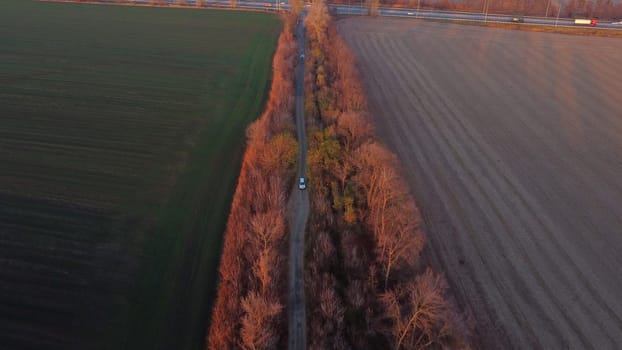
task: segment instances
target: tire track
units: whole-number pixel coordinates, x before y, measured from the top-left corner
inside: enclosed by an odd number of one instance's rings
[[[555,162],[562,164],[566,170],[572,171],[573,175],[571,178],[580,178],[585,186],[596,179],[603,185],[613,181],[605,178],[598,172],[592,170],[593,162],[589,163],[582,162],[578,162],[585,165],[581,167],[573,166],[567,159],[561,158]],[[530,119],[525,120],[521,114],[516,119],[522,119],[521,129],[527,129],[533,134],[539,135],[539,139],[548,147],[545,148],[546,152],[542,152],[541,145],[539,150],[534,147],[529,143],[523,145],[523,147],[527,147],[532,149],[531,154],[547,153],[555,151],[555,146],[551,140],[554,136],[547,127],[539,130],[533,127],[534,121]],[[617,202],[607,193],[601,190],[601,186],[595,186],[594,190],[598,194],[599,200],[604,208],[617,208]],[[528,106],[529,113],[525,113],[526,116],[535,115],[537,111],[531,107],[526,99],[519,97],[519,104]],[[612,249],[612,253],[607,258],[619,261],[620,257],[613,252],[617,251]],[[621,187],[612,184],[608,189],[609,193],[612,188],[616,190]],[[488,86],[492,90],[497,90],[502,87],[497,85],[492,87]],[[506,72],[502,73],[498,73],[492,74],[499,76],[507,76]],[[588,237],[584,237],[588,243],[593,244],[595,240],[589,240]],[[592,254],[596,254],[599,249],[593,248]],[[506,111],[511,106],[506,104]],[[545,164],[550,169],[555,169],[551,166]],[[549,170],[552,174],[555,170]],[[622,249],[622,245],[618,248]],[[603,268],[608,269],[604,265]],[[617,191],[622,193],[622,190]],[[600,254],[603,254],[601,249]]]
[[[532,241],[538,242],[537,238],[534,233],[538,230],[533,223],[540,220],[534,216],[535,212],[528,207],[521,207],[508,202],[508,206],[504,206],[497,204],[497,207],[503,207],[503,213],[497,212],[500,220],[505,223],[507,219],[512,221],[513,217],[509,215],[510,211],[515,211],[519,214],[517,218],[522,221],[508,224],[506,228],[509,232],[515,231],[511,227],[524,227],[532,240],[527,240],[513,239],[513,241],[520,250],[529,257],[528,261],[541,286],[547,286],[546,291],[551,301],[563,315],[564,319],[568,322],[572,329],[573,333],[582,336],[581,328],[573,321],[576,317],[571,316],[560,304],[553,294],[549,281],[556,280],[552,285],[559,284],[563,280],[563,285],[567,286],[567,290],[573,294],[570,299],[583,300],[578,298],[576,290],[569,281],[570,277],[562,276],[561,281],[555,272],[563,264],[557,264],[549,258],[549,252],[543,252],[544,249],[551,250],[548,246],[544,247],[537,245],[530,247]],[[508,192],[502,189],[506,185],[513,189],[512,183],[504,175],[500,175],[503,181],[500,183],[496,174],[497,168],[492,168],[488,175],[495,180],[500,197],[488,199],[499,203],[504,200],[503,194]],[[545,260],[535,263],[539,266],[554,266],[553,272],[546,275],[536,269],[532,262],[536,260]],[[583,320],[582,324],[590,326],[594,323],[589,320]],[[585,311],[589,316],[589,310],[587,306],[578,304]],[[488,161],[484,160],[482,164],[495,164],[490,158]],[[578,318],[585,317],[585,312],[577,312]],[[514,188],[512,193],[520,194],[523,190],[516,190]],[[472,153],[477,154],[486,152],[479,152],[475,148]],[[590,333],[597,333],[598,329],[592,329]],[[521,235],[512,235],[509,237],[521,237]],[[450,115],[450,113],[444,113],[441,115]],[[586,344],[586,340],[582,338],[583,343]],[[468,140],[463,144],[469,144]],[[535,251],[532,255],[528,253]],[[525,209],[526,209],[532,212],[526,212]],[[486,145],[481,148],[485,149]]]
[[[474,169],[486,169],[485,164],[495,164],[493,158],[498,158],[489,146],[480,143],[476,140],[482,139],[475,130],[468,130],[472,135],[469,141],[468,137],[461,142],[458,142],[459,145],[469,145],[478,144],[480,149],[473,149],[472,154],[477,155],[492,153],[488,157],[489,159],[480,160],[480,165]],[[520,218],[522,222],[518,222],[508,227],[508,231],[512,232],[511,227],[522,226],[529,226],[527,232],[536,232],[538,228],[538,224],[542,224],[542,220],[538,218],[538,214],[544,211],[534,211],[527,213],[521,210]],[[499,178],[495,173],[498,172],[499,168],[491,168],[492,171],[485,175],[495,181],[498,189],[505,185],[510,186],[515,194],[519,196],[519,199],[524,200],[521,193],[529,193],[524,189],[519,188],[517,189],[511,184],[518,183],[515,179],[507,179],[510,174],[500,175],[504,181],[500,183]],[[582,335],[581,328],[572,321],[574,318],[585,318],[586,311],[589,316],[590,308],[584,306],[584,312],[578,312],[572,317],[567,313],[562,308],[549,290],[548,293],[552,302],[556,303],[559,309],[564,315],[564,317],[571,326],[575,334]],[[422,86],[429,87],[423,93],[424,96],[421,100],[428,101],[433,100],[440,95],[440,89],[437,88],[435,82],[431,79],[415,74],[422,83]],[[561,271],[565,271],[561,267],[564,263],[554,264],[553,261],[546,261],[549,255],[555,251],[555,247],[551,247],[548,252],[540,252],[541,255],[535,255],[535,258],[543,258],[546,260],[537,265],[546,266],[555,266],[552,273],[547,276],[546,280],[556,279],[556,272]],[[466,121],[459,119],[453,111],[458,110],[444,105],[442,109],[438,106],[431,106],[430,110],[439,111],[438,116],[453,116],[455,125],[462,125],[465,131],[469,129]],[[395,46],[393,40],[387,40],[385,46],[393,46],[389,48],[390,52],[397,52],[395,56],[398,64],[403,64],[399,67],[404,68],[405,61],[404,57],[412,57],[412,55],[408,55],[403,52],[404,46]],[[556,238],[552,234],[561,231],[555,227],[550,227],[548,231],[551,238],[549,241],[543,241],[544,243],[555,242]],[[513,242],[518,246],[522,247],[523,252],[529,252],[533,250],[524,248],[530,241],[520,242],[514,238]],[[498,208],[505,204],[503,198],[491,198],[490,203],[496,203]],[[507,210],[504,215],[499,215],[499,219],[503,221],[514,218]],[[592,320],[584,319],[582,328],[591,327],[596,320]],[[601,307],[608,311],[610,316],[612,315],[611,310],[606,307],[599,299],[596,299]],[[576,268],[578,272],[584,270],[579,270],[575,262],[572,259],[568,258],[567,264],[572,264]],[[412,62],[409,66],[411,72],[419,66],[416,62]],[[594,281],[585,281],[584,286],[589,289]],[[595,334],[600,330],[592,328],[588,333]],[[574,288],[571,283],[565,282],[566,288]],[[580,273],[582,280],[586,280],[586,273]],[[451,103],[451,101],[445,101],[441,99],[436,99],[441,104],[445,102]],[[441,126],[437,125],[435,129],[444,130]],[[598,291],[592,290],[592,294],[598,295]],[[527,210],[531,204],[524,203]],[[403,76],[414,76],[406,72]],[[507,191],[498,190],[499,195]],[[533,240],[537,239],[534,235],[530,235]],[[595,338],[599,339],[607,335],[602,335]],[[608,322],[600,323],[604,327]],[[523,209],[515,206],[512,209]],[[458,132],[454,132],[451,136],[455,136]],[[451,142],[448,137],[445,142]],[[539,273],[534,267],[534,273]],[[579,296],[570,298],[576,300]],[[466,157],[465,164],[469,165]],[[540,250],[541,247],[537,246],[536,249]],[[567,251],[563,253],[568,257]],[[545,278],[540,281],[545,283]],[[619,318],[615,321],[620,322]],[[531,213],[532,217],[528,217]],[[402,89],[406,88],[403,85]],[[578,299],[583,300],[584,298]]]
[[[594,171],[593,168],[598,168],[595,159],[590,159],[590,162],[579,161],[574,164],[570,163],[568,159],[560,158],[555,160],[556,164],[550,163],[544,163],[550,173],[555,173],[555,167],[563,166],[564,170],[572,173],[571,179],[579,179],[584,186],[586,186],[598,179],[599,186],[594,186],[594,190],[598,196],[598,201],[602,207],[611,209],[617,207],[617,203],[614,198],[610,195],[612,188],[622,194],[622,188],[613,183],[611,177],[607,178],[607,176],[600,171]],[[517,118],[522,121],[521,129],[529,130],[531,134],[538,135],[539,145],[532,143],[523,143],[522,146],[530,149],[530,153],[538,156],[555,152],[556,144],[552,141],[554,135],[550,128],[533,128],[534,121],[533,118],[529,119],[527,117],[536,115],[545,118],[547,114],[538,112],[522,94],[517,99],[519,104],[525,106],[529,113],[519,114]],[[588,240],[589,237],[583,236],[592,248],[592,255],[598,252],[603,255],[603,251],[597,247],[592,247],[596,240]],[[622,246],[620,246],[608,255],[608,259],[620,261],[620,256],[614,252],[622,248]],[[492,75],[501,76],[507,76],[507,71],[500,72],[492,72]],[[488,85],[490,89],[494,90],[502,87],[497,84],[493,86]],[[610,184],[607,192],[601,190],[606,184]],[[504,105],[506,110],[512,107],[506,103]],[[547,109],[547,113],[556,113],[552,109]],[[584,155],[583,159],[595,158]],[[510,128],[509,123],[504,123],[508,129]],[[583,164],[579,168],[576,163]],[[602,267],[608,269],[607,265]]]
[[[609,207],[613,207],[615,206],[613,202],[610,202],[608,203]],[[594,172],[592,171],[590,175],[591,176],[596,176],[596,172]],[[525,125],[529,125],[528,121],[527,123],[526,121]],[[535,131],[536,131],[535,129],[531,128],[532,129]],[[494,89],[494,88],[495,87],[491,88]]]
[[[511,227],[519,223],[510,223],[506,221],[513,218],[500,212],[499,208],[484,205],[479,207],[481,212],[493,213],[487,220],[488,225],[494,228],[489,239],[495,242],[497,251],[510,252],[515,254],[510,260],[511,275],[514,279],[512,286],[521,291],[515,299],[519,299],[523,303],[521,309],[528,309],[530,313],[538,314],[537,310],[553,309],[553,305],[547,300],[547,304],[543,305],[540,299],[540,306],[535,306],[538,302],[532,291],[519,288],[533,281],[525,281],[521,279],[519,273],[521,256],[525,258],[529,266],[531,273],[523,276],[535,278],[538,286],[550,297],[552,292],[546,287],[545,279],[540,275],[533,262],[534,257],[529,255],[523,243],[509,235],[506,236],[511,242],[506,242],[496,237],[496,232],[512,232]],[[454,132],[448,135],[441,132],[445,127],[430,119],[429,133],[435,135],[433,139],[442,141],[436,143],[443,149],[445,144],[450,146],[449,150],[442,150],[442,154],[458,155],[452,160],[448,158],[448,164],[459,164],[458,169],[465,169],[471,181],[467,180],[462,181],[464,186],[468,188],[468,182],[473,183],[476,187],[471,194],[475,196],[474,201],[478,203],[497,203],[497,206],[503,206],[502,211],[507,212],[508,208],[504,205],[503,190],[495,189],[493,182],[499,182],[490,180],[495,178],[494,170],[488,171],[484,161],[479,160],[478,166],[470,166],[468,156],[464,152],[460,152],[457,144],[452,145],[452,141],[458,133]],[[572,333],[581,335],[578,328],[563,311],[562,316],[572,329]],[[411,69],[409,72],[404,71],[405,67],[402,61],[397,64],[404,74],[399,76],[413,76],[413,69],[417,64],[410,65]],[[422,94],[419,104],[424,104],[433,97],[427,91]],[[545,315],[538,316],[545,319],[541,325],[553,324],[552,318]],[[431,110],[439,110],[438,106],[430,106],[430,110],[422,113],[422,117],[429,115]],[[424,86],[430,86],[419,74],[414,74]],[[402,52],[398,52],[395,56],[397,62],[404,56]],[[465,140],[459,143],[464,146],[472,144],[471,140]],[[445,110],[438,115],[447,115],[453,112]],[[385,46],[390,46],[393,40],[387,40]],[[396,47],[391,47],[389,52],[395,52]],[[473,154],[479,154],[478,150],[473,150]],[[530,327],[523,322],[522,327]],[[483,169],[482,173],[477,174],[479,169]],[[580,339],[582,343],[586,344],[585,339]],[[484,178],[484,182],[476,180]],[[514,248],[519,248],[516,253]]]

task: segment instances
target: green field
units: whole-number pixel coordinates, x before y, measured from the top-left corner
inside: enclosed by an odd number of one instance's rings
[[[0,5],[0,345],[4,349],[202,349],[215,283],[222,235],[240,165],[246,125],[261,113],[269,85],[270,65],[281,23],[277,16],[262,13],[184,9],[42,3],[25,0],[1,0]]]

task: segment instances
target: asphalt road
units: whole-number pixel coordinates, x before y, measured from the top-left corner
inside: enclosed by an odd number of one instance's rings
[[[292,194],[290,208],[292,208],[290,227],[289,283],[288,314],[289,319],[288,350],[304,350],[306,346],[306,335],[304,284],[304,238],[309,211],[309,200],[307,190],[299,190],[297,181]],[[296,116],[297,134],[300,150],[298,176],[306,178],[306,157],[307,147],[304,116],[304,65],[305,31],[301,15],[296,34],[298,41],[300,55],[296,73]]]
[[[339,31],[356,54],[380,137],[398,154],[420,207],[428,237],[426,257],[446,273],[458,302],[475,314],[481,349],[622,349],[622,115],[622,71],[616,64],[622,61],[622,39],[538,33],[420,21],[393,21],[389,19],[348,18],[338,22]]]
[[[504,15],[488,14],[480,12],[468,12],[425,10],[418,10],[415,8],[406,9],[402,8],[380,8],[379,15],[387,17],[400,17],[415,18],[432,19],[472,21],[479,22],[488,22],[511,23],[512,15]],[[575,27],[574,20],[561,18],[559,19],[547,17],[524,17],[524,23],[516,25],[539,25],[556,26]],[[368,8],[354,5],[330,5],[336,13],[342,15],[368,15]],[[622,25],[614,25],[609,22],[599,22],[597,28],[605,29],[622,30]]]

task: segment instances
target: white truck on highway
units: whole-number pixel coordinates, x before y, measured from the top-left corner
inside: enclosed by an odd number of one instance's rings
[[[587,25],[596,26],[597,24],[597,23],[596,19],[575,19],[574,22],[575,25]]]

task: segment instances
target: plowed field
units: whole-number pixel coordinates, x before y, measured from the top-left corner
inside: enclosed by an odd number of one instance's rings
[[[340,31],[357,55],[380,136],[398,153],[423,213],[429,238],[428,257],[446,271],[460,303],[475,314],[482,347],[493,349],[513,348],[532,349],[618,349],[622,347],[622,80],[622,40],[524,32],[437,23],[381,19],[347,19],[339,22]]]

